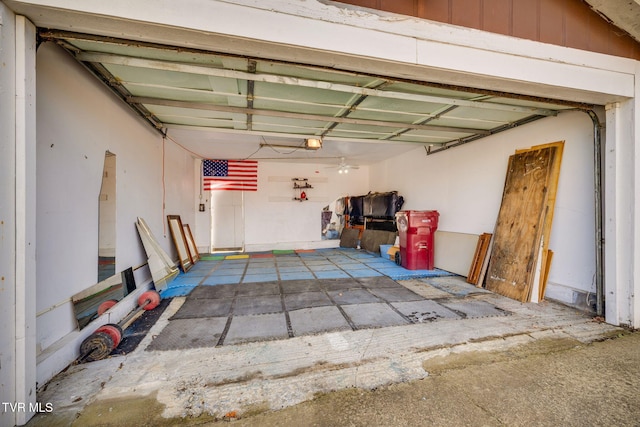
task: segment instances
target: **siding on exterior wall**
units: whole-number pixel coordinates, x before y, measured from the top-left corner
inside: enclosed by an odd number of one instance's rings
[[[606,21],[581,0],[342,0],[338,2],[421,18],[435,21],[557,45],[636,59],[640,59],[640,44],[623,31]]]

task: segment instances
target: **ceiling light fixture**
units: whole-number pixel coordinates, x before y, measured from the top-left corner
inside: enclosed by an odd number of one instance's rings
[[[320,138],[308,138],[306,139],[305,140],[305,148],[311,150],[317,150],[321,148],[322,146],[322,139]]]

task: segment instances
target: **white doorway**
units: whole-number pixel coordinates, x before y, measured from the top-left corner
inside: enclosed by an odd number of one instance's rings
[[[211,252],[219,252],[244,251],[244,192],[240,191],[212,191],[210,199],[211,225]]]

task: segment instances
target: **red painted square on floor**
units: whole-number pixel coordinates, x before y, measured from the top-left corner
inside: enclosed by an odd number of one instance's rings
[[[250,258],[270,258],[274,257],[274,254],[272,253],[263,253],[261,254],[250,254]]]

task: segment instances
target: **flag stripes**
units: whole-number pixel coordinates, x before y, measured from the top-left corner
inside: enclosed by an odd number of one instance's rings
[[[202,164],[203,182],[203,190],[208,191],[257,191],[257,172],[258,162],[251,160],[219,160],[205,159]]]

